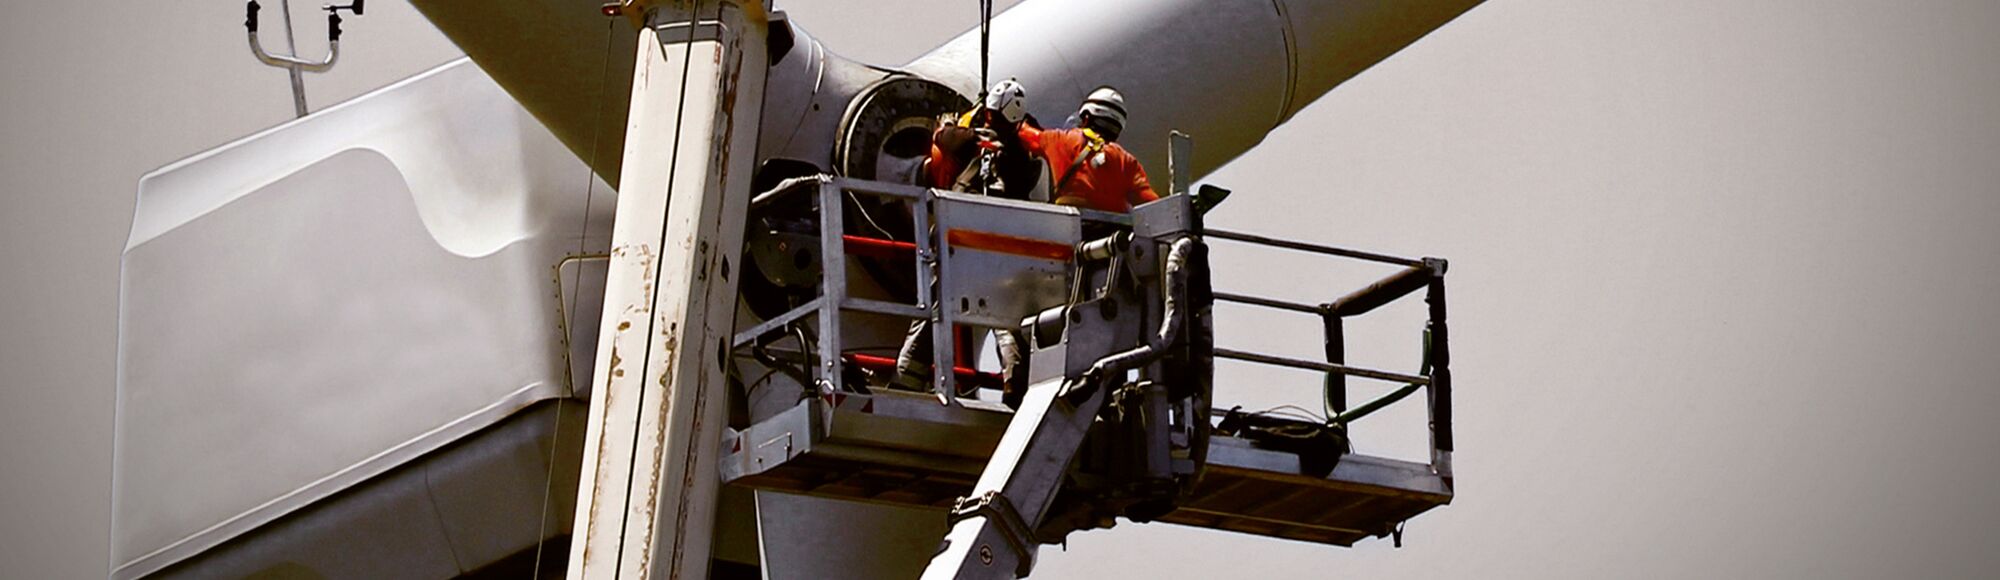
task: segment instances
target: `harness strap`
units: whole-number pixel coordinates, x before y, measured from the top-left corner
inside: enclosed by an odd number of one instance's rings
[[[957,176],[954,181],[951,188],[953,191],[970,192],[979,171],[981,162],[984,156],[983,153],[981,156],[969,161],[963,169]]]
[[[1105,142],[1094,131],[1084,128],[1083,133],[1088,141],[1081,149],[1052,190],[1053,194],[1057,195],[1060,204],[1060,199],[1073,196],[1062,195],[1062,191],[1076,175],[1087,158],[1096,153],[1100,153],[1104,150]]]

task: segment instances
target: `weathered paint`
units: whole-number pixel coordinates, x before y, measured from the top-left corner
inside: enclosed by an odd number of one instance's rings
[[[740,248],[749,191],[749,162],[755,143],[755,125],[736,126],[737,112],[758,112],[764,71],[764,18],[759,7],[701,1],[691,7],[700,14],[692,40],[674,39],[674,29],[689,30],[688,4],[660,10],[682,10],[678,19],[654,15],[655,29],[641,31],[618,212],[614,228],[598,366],[605,395],[594,397],[578,511],[569,573],[572,578],[705,578],[719,477],[716,464],[726,382],[710,336],[727,336],[733,325],[735,288],[727,274],[710,272],[727,267],[714,248]]]

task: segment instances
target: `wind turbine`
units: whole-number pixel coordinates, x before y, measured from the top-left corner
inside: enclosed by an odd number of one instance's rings
[[[908,570],[935,550],[935,513],[744,492],[721,481],[732,403],[750,418],[773,416],[787,405],[730,393],[727,338],[775,314],[760,300],[745,240],[777,242],[753,232],[752,196],[790,178],[821,174],[886,181],[913,156],[906,143],[939,114],[963,110],[981,88],[981,33],[975,29],[900,67],[871,66],[840,58],[766,3],[711,0],[600,5],[563,0],[418,1],[413,3],[470,57],[176,163],[145,176],[123,264],[114,480],[113,577],[309,572],[329,576],[449,576],[567,559],[573,577],[725,575],[759,568],[774,578],[833,564],[858,577]],[[1479,1],[1069,1],[1027,0],[991,22],[990,75],[1027,84],[1035,117],[1061,120],[1092,87],[1116,85],[1135,108],[1127,146],[1150,168],[1169,166],[1168,132],[1192,134],[1199,144],[1174,172],[1193,181],[1246,151],[1316,98],[1476,6]],[[1399,509],[1419,511],[1450,499],[1448,419],[1441,453],[1430,465],[1352,462],[1422,500]],[[784,521],[789,534],[853,526],[930,540],[877,547],[868,556],[828,538],[773,558],[784,546],[758,539],[759,522]],[[899,323],[832,330],[859,345],[901,334]],[[1316,540],[1339,544],[1389,531],[1370,528]],[[1229,529],[1228,521],[1182,522]]]

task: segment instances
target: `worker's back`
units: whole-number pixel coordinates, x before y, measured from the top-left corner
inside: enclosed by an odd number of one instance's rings
[[[1134,205],[1158,199],[1139,161],[1115,142],[1106,142],[1089,129],[1060,129],[1038,130],[1024,127],[1021,132],[1022,142],[1028,149],[1048,162],[1053,183],[1051,191],[1057,204],[1124,213]]]

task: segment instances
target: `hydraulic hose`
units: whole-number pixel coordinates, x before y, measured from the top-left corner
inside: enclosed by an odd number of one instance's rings
[[[781,181],[776,185],[764,192],[754,195],[748,206],[753,209],[761,207],[780,197],[793,191],[798,187],[809,183],[824,184],[831,180],[831,176],[824,174],[817,174],[805,176],[789,178]]]
[[[1149,337],[1146,344],[1101,359],[1086,372],[1086,384],[1094,384],[1097,380],[1150,363],[1160,358],[1174,341],[1182,324],[1181,299],[1185,292],[1187,263],[1193,252],[1195,242],[1192,237],[1184,236],[1173,242],[1169,251],[1162,277],[1164,281],[1163,296],[1162,321],[1157,333]]]

